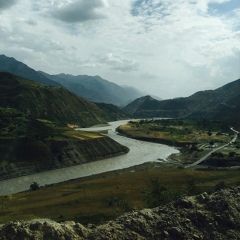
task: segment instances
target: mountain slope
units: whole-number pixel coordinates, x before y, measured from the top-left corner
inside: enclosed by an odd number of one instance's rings
[[[30,114],[34,118],[39,118],[66,123],[72,123],[79,124],[82,126],[87,126],[112,120],[106,113],[95,104],[87,101],[64,89],[59,87],[53,87],[42,85],[30,80],[26,80],[6,72],[0,72],[0,107],[5,108],[14,108],[26,114]]]
[[[240,80],[237,80],[215,90],[200,91],[190,96],[185,98],[181,98],[166,100],[159,101],[147,96],[137,99],[125,107],[124,110],[129,113],[137,117],[169,117],[173,118],[184,117],[218,118],[221,117],[222,119],[229,120],[240,117]]]
[[[90,101],[96,102],[100,102],[112,104],[119,106],[124,106],[126,105],[135,99],[144,95],[142,92],[132,87],[122,87],[114,83],[108,81],[98,76],[93,76],[81,75],[75,76],[66,74],[50,75],[41,71],[37,71],[20,62],[13,58],[8,57],[4,55],[0,55],[0,71],[5,72],[9,72],[18,76],[35,81],[42,84],[50,86],[63,86],[70,91]]]
[[[13,74],[17,75],[21,77],[35,81],[39,83],[51,86],[60,86],[62,85],[58,83],[49,79],[44,76],[21,62],[20,62],[13,58],[8,57],[4,55],[0,55],[0,71],[9,72]]]
[[[77,124],[83,127],[115,120],[120,115],[112,115],[118,113],[118,109],[114,109],[110,115],[104,110],[93,103],[83,99],[61,87],[46,86],[30,80],[23,79],[10,73],[4,72],[0,72],[0,150],[1,154],[0,161],[0,179],[13,178],[23,174],[27,175],[32,173],[70,166],[98,160],[126,153],[128,152],[128,148],[123,146],[106,136],[99,134],[76,131],[70,128],[71,126]]]
[[[58,82],[64,86],[64,87],[78,95],[88,100],[96,102],[100,102],[113,104],[119,106],[124,106],[135,99],[144,95],[137,89],[130,87],[122,87],[114,83],[108,81],[98,76],[93,76],[81,75],[75,76],[66,74],[50,75],[41,71],[43,75],[52,80]]]

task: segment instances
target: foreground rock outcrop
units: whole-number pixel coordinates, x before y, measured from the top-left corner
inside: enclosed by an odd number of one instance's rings
[[[0,239],[6,240],[11,239],[25,240],[44,239],[60,239],[64,240],[69,239],[157,239],[163,239],[167,240],[174,239],[198,240],[202,239],[207,240],[215,240],[220,239],[235,240],[240,239],[240,185],[238,187],[222,190],[209,195],[206,193],[192,197],[186,197],[161,207],[128,213],[123,215],[115,220],[99,226],[90,225],[84,226],[79,223],[71,222],[57,223],[50,220],[36,220],[25,222],[13,222],[3,225],[0,230]]]

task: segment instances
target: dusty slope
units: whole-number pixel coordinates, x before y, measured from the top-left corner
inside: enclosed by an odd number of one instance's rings
[[[240,185],[239,187],[223,190],[210,195],[206,193],[193,197],[187,197],[162,207],[133,212],[123,215],[115,220],[99,226],[90,225],[85,227],[78,223],[72,222],[58,223],[48,220],[36,220],[29,222],[14,222],[4,225],[0,230],[0,239],[16,239],[20,240],[37,239],[91,239],[176,239],[198,240],[199,239],[210,240],[225,239],[232,240],[240,239]]]

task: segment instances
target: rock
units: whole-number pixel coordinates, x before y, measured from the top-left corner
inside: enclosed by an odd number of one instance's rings
[[[163,231],[163,233],[164,237],[168,237],[169,235],[168,231]]]
[[[87,227],[75,222],[70,221],[59,223],[46,219],[39,219],[31,221],[17,221],[8,223],[0,227],[0,239],[3,240],[15,239],[20,240],[65,240],[69,239],[73,240],[90,239],[145,239],[186,240],[184,239],[201,240],[223,239],[240,240],[240,187],[229,189],[225,189],[209,195],[204,193],[195,197],[187,197],[160,207],[152,209],[146,209],[125,214],[103,225],[96,225],[88,224]]]
[[[208,200],[209,197],[207,193],[205,192],[201,194],[197,196],[196,195],[197,200],[201,203],[207,200]]]
[[[174,227],[169,230],[169,234],[172,238],[176,238],[176,239],[180,237],[181,236],[181,232],[180,228],[176,227]]]
[[[193,238],[195,240],[202,240],[203,238],[195,234],[194,233]]]
[[[194,205],[193,202],[188,199],[181,199],[175,202],[175,207],[184,208],[193,208]]]

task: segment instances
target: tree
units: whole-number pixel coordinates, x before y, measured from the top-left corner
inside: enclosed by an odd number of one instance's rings
[[[229,156],[232,157],[234,157],[236,154],[236,152],[229,152]]]
[[[160,182],[158,178],[151,178],[148,183],[148,187],[146,190],[144,199],[147,206],[148,207],[156,207],[160,205],[164,204],[169,201],[170,194],[166,187],[161,186]]]
[[[197,181],[196,181],[195,177],[188,175],[185,178],[185,182],[187,189],[187,193],[189,196],[194,195],[200,194],[198,193],[200,192],[198,186],[196,184]]]
[[[35,180],[32,184],[31,182],[30,189],[30,190],[35,191],[38,189],[39,189],[39,185]]]

